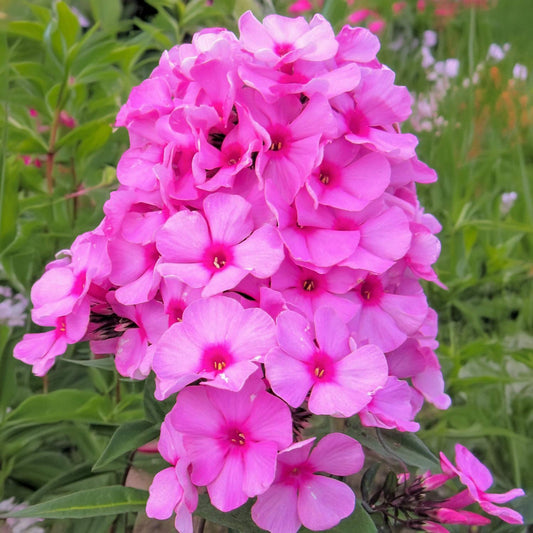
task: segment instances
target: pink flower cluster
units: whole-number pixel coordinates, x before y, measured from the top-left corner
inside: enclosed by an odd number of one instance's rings
[[[460,444],[455,445],[455,466],[441,451],[440,462],[442,473],[436,474],[428,472],[409,481],[409,474],[400,476],[398,488],[401,488],[401,494],[395,494],[394,505],[410,517],[406,525],[414,529],[427,531],[433,533],[448,533],[443,524],[459,524],[473,526],[481,526],[489,524],[491,519],[464,508],[476,502],[484,512],[497,517],[510,524],[523,524],[523,517],[515,510],[497,505],[525,495],[522,489],[516,488],[502,494],[490,493],[486,492],[493,483],[492,475],[486,466],[482,463],[466,448]],[[467,488],[445,500],[432,497],[431,492],[455,477]]]
[[[419,280],[439,282],[432,266],[439,254],[438,222],[419,205],[414,184],[434,182],[436,173],[415,157],[416,136],[401,133],[398,124],[410,115],[411,98],[406,88],[394,85],[394,73],[376,60],[379,40],[366,29],[346,26],[336,37],[329,23],[318,14],[310,22],[270,15],[261,24],[249,11],[239,19],[240,38],[223,29],[202,30],[191,41],[165,52],[149,78],[133,89],[116,122],[129,130],[130,146],[117,165],[119,187],[104,205],[105,217],[95,230],[82,235],[53,261],[32,288],[33,322],[51,330],[25,335],[14,355],[32,366],[35,374],[43,376],[70,344],[89,339],[94,354],[114,354],[118,373],[140,380],[155,372],[157,400],[178,392],[177,402],[161,428],[160,452],[172,466],[155,477],[148,506],[149,515],[163,519],[175,512],[177,529],[190,532],[199,487],[206,487],[213,505],[226,512],[257,496],[252,515],[257,524],[274,532],[329,528],[354,510],[354,495],[347,486],[318,472],[344,476],[358,471],[363,461],[359,443],[338,433],[326,436],[312,450],[313,440],[293,443],[293,419],[298,409],[336,417],[359,416],[363,425],[417,431],[416,415],[425,399],[444,410],[449,404],[436,354],[437,315],[428,305]]]

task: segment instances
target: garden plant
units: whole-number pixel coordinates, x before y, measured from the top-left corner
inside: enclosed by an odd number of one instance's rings
[[[0,127],[0,532],[65,532],[216,531],[292,533],[299,531],[524,531],[532,524],[533,348],[532,232],[533,228],[531,83],[527,61],[533,53],[524,16],[529,0],[516,0],[511,10],[503,0],[265,2],[227,0],[73,1],[0,3]]]

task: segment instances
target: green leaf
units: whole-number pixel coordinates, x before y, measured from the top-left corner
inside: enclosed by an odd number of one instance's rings
[[[252,504],[250,501],[235,510],[228,512],[223,512],[213,507],[207,494],[203,494],[199,496],[198,505],[195,514],[204,518],[209,521],[235,530],[240,532],[253,533],[264,533],[264,531],[254,524],[251,518],[250,511]]]
[[[85,462],[59,474],[50,480],[36,491],[32,493],[28,500],[30,504],[40,500],[43,495],[76,481],[87,478],[91,476],[91,466],[90,462]]]
[[[93,359],[88,359],[78,360],[74,359],[62,358],[60,360],[61,363],[67,363],[103,370],[112,371],[116,370],[115,369],[114,357],[103,357],[105,358]]]
[[[143,400],[145,415],[147,419],[157,424],[161,424],[163,421],[166,415],[172,408],[175,402],[175,398],[174,395],[163,401],[156,400],[154,396],[155,384],[153,374],[145,381]]]
[[[108,399],[93,392],[85,390],[62,389],[46,394],[35,395],[26,399],[13,411],[7,416],[7,423],[17,424],[26,423],[54,423],[68,420],[101,423],[106,421],[105,415],[109,408]]]
[[[90,4],[93,17],[94,20],[99,22],[104,30],[114,28],[119,22],[122,11],[122,5],[120,0],[90,0]]]
[[[13,21],[8,24],[8,32],[12,34],[29,38],[37,41],[41,41],[43,37],[44,32],[44,28],[42,24],[36,22],[26,21]]]
[[[407,466],[417,467],[425,470],[439,467],[439,462],[437,458],[421,440],[415,434],[407,432],[401,432],[394,430],[387,430],[367,428],[363,428],[353,419],[346,421],[346,433],[358,440],[362,445],[367,447],[378,453],[383,457],[392,460],[389,462],[404,462]]]
[[[128,422],[118,427],[103,452],[94,465],[92,470],[95,472],[102,471],[110,463],[124,454],[145,444],[158,437],[159,431],[152,423],[144,420],[137,420],[139,421]]]
[[[33,517],[58,519],[73,518],[84,518],[119,514],[121,513],[142,511],[145,507],[148,494],[147,491],[121,486],[112,486],[86,490],[49,500],[45,502],[31,506],[23,510],[7,514],[0,515],[0,518],[28,518]]]
[[[11,332],[11,330],[7,325],[0,324],[0,420],[2,419],[4,410],[9,404],[9,402],[15,393],[16,385],[14,366],[14,359],[10,350],[6,349]]]
[[[322,15],[330,22],[333,27],[335,27],[342,23],[345,20],[348,13],[348,9],[346,0],[326,0],[323,7],[322,11]]]
[[[58,16],[59,29],[65,40],[67,47],[70,48],[76,41],[79,34],[80,26],[78,19],[65,2],[61,1],[56,4],[56,8]]]

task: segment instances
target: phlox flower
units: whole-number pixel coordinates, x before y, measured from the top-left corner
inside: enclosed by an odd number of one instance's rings
[[[359,283],[360,272],[347,268],[339,268],[333,267],[323,274],[303,267],[299,267],[287,260],[282,263],[279,269],[272,277],[271,288],[280,292],[284,301],[289,309],[298,311],[311,321],[316,311],[321,307],[332,307],[344,322],[348,322],[355,314],[357,307],[353,300],[355,296],[349,290]]]
[[[212,504],[225,513],[240,506],[249,498],[265,492],[274,480],[278,452],[292,443],[292,423],[290,411],[284,402],[266,391],[263,382],[257,375],[252,375],[240,391],[236,392],[209,387],[195,386],[188,387],[178,394],[176,404],[168,416],[176,430],[182,434],[185,457],[191,466],[191,482],[198,486],[206,486]]]
[[[172,325],[162,336],[157,345],[154,358],[154,369],[156,376],[156,397],[161,400],[178,391],[188,384],[201,378],[207,379],[206,384],[215,387],[237,391],[241,389],[247,378],[257,370],[265,355],[275,345],[275,326],[271,317],[263,310],[256,308],[246,309],[234,299],[222,296],[194,300],[183,312],[182,320]]]
[[[175,511],[175,529],[181,533],[193,533],[192,515],[198,504],[198,493],[196,487],[191,483],[189,473],[189,464],[184,457],[185,453],[181,434],[175,430],[170,420],[170,415],[168,415],[162,425],[158,445],[158,449],[162,457],[172,465],[156,474],[149,489],[149,495],[146,507],[146,512],[149,517],[164,520],[170,518]]]
[[[317,204],[327,205],[341,209],[358,211],[364,208],[372,201],[381,196],[389,184],[390,180],[390,165],[384,155],[374,152],[366,152],[341,138],[327,145],[324,150],[324,157],[320,165],[313,173],[307,184],[307,189]]]
[[[336,54],[338,47],[331,25],[322,15],[316,14],[309,23],[302,17],[291,19],[274,15],[266,16],[261,24],[249,11],[242,15],[239,21],[240,39],[243,49],[253,54],[258,61],[272,67],[292,63],[297,60],[316,61],[324,61],[331,58]]]
[[[252,509],[252,518],[256,524],[272,533],[296,533],[302,524],[307,528],[314,531],[330,529],[353,512],[355,505],[355,497],[352,490],[345,484],[335,479],[317,474],[321,472],[342,476],[354,474],[363,467],[364,457],[361,445],[353,439],[343,434],[332,433],[327,435],[311,450],[315,438],[296,443],[279,453],[275,480],[270,488],[263,494],[259,495]]]
[[[269,138],[268,150],[263,150],[257,155],[256,172],[265,183],[268,199],[268,188],[272,187],[286,202],[291,203],[297,193],[303,186],[311,171],[319,160],[320,155],[319,144],[323,136],[334,135],[336,128],[333,118],[331,108],[326,99],[321,95],[312,96],[304,106],[296,95],[289,95],[279,99],[276,103],[267,106],[259,93],[255,93],[250,105],[254,106],[254,118],[267,133]]]
[[[252,205],[239,196],[222,193],[213,193],[203,201],[204,216],[197,211],[183,210],[170,217],[158,233],[156,240],[157,248],[161,255],[158,271],[163,277],[174,277],[194,288],[202,288],[202,296],[207,297],[235,287],[248,273],[258,278],[267,278],[277,270],[284,256],[282,244],[276,229],[267,223],[255,231],[251,213]]]
[[[486,492],[493,483],[493,478],[488,468],[482,463],[466,448],[460,444],[455,445],[455,466],[441,451],[440,455],[441,467],[444,473],[451,475],[457,475],[459,479],[467,488],[446,501],[445,506],[451,509],[458,509],[477,501],[485,513],[493,515],[510,524],[523,524],[523,518],[518,512],[506,507],[498,507],[495,503],[505,503],[515,498],[526,495],[522,489],[516,488],[502,494],[490,493]]]
[[[384,355],[376,346],[368,345],[356,348],[349,335],[348,329],[333,309],[324,307],[317,310],[314,316],[314,334],[310,323],[298,313],[291,311],[286,311],[280,314],[277,320],[277,333],[279,346],[272,349],[265,358],[265,368],[266,376],[274,392],[292,406],[297,407],[301,405],[311,389],[308,402],[309,410],[316,414],[325,414],[341,417],[349,417],[358,412],[370,402],[374,393],[385,384],[387,377],[387,365]]]
[[[382,276],[368,275],[363,282],[354,289],[355,294],[359,297],[360,308],[349,324],[350,331],[358,343],[365,341],[377,345],[386,353],[399,347],[410,335],[414,335],[422,324],[428,312],[427,300],[419,284],[408,284],[404,287],[397,284],[397,280],[386,274]]]

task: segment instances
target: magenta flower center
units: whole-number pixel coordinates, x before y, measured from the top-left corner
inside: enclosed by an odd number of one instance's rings
[[[377,277],[369,276],[360,286],[360,296],[364,303],[372,305],[378,304],[384,292],[382,285],[380,281]]]
[[[223,269],[231,260],[231,251],[223,245],[218,244],[214,244],[208,248],[204,257],[204,263],[207,268],[214,272]]]
[[[234,428],[229,431],[229,438],[230,442],[236,446],[244,446],[246,443],[246,437],[244,433],[238,429]]]
[[[226,345],[222,344],[218,344],[216,345],[211,345],[204,350],[202,361],[202,367],[203,371],[209,372],[213,371],[217,374],[224,371],[227,366],[232,363],[232,357]]]
[[[274,48],[274,52],[280,57],[281,57],[293,50],[293,45],[290,43],[277,43]]]
[[[315,354],[315,355],[309,364],[310,369],[314,378],[315,382],[320,381],[330,381],[334,376],[334,367],[332,363],[331,358],[326,354],[319,352]]]
[[[303,281],[302,286],[305,291],[310,292],[315,290],[316,286],[315,281],[312,279],[307,279]]]

